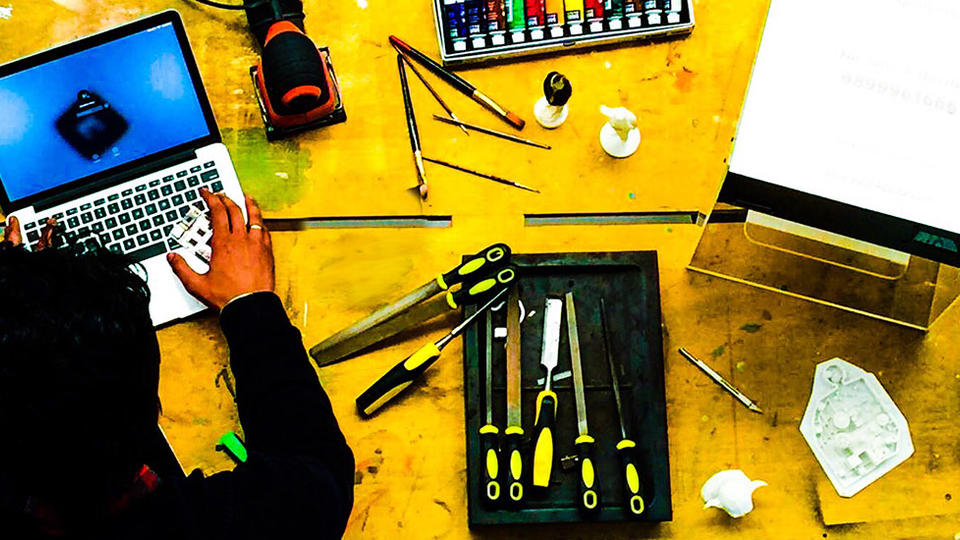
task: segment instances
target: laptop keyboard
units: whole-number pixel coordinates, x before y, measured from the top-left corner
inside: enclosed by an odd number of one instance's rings
[[[130,184],[121,191],[81,204],[44,215],[38,221],[24,225],[27,243],[32,251],[36,249],[48,218],[57,219],[57,230],[53,236],[53,248],[79,244],[84,252],[103,247],[115,253],[122,253],[140,261],[180,247],[174,239],[168,237],[175,223],[183,219],[194,206],[205,210],[206,206],[200,196],[200,189],[205,186],[212,192],[224,191],[214,161],[194,165],[162,178],[145,179]]]

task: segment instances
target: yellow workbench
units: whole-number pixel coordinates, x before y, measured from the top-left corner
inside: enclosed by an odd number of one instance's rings
[[[508,242],[516,252],[659,250],[674,521],[658,525],[557,526],[469,532],[466,525],[465,456],[461,344],[455,340],[421,386],[371,420],[359,420],[352,400],[390,365],[448,329],[454,316],[394,340],[381,350],[318,371],[357,459],[355,503],[347,538],[442,538],[547,536],[561,538],[952,538],[960,529],[960,485],[960,363],[957,359],[959,314],[952,308],[926,334],[686,271],[701,229],[693,224],[527,226],[529,214],[708,212],[719,189],[768,0],[694,1],[697,24],[692,36],[678,41],[553,57],[464,72],[469,80],[529,121],[521,135],[551,144],[551,151],[522,147],[476,134],[469,136],[429,119],[439,108],[416,80],[411,85],[426,153],[542,188],[543,194],[531,194],[429,165],[430,199],[424,204],[404,190],[415,183],[389,33],[436,57],[437,46],[429,2],[361,0],[336,3],[306,0],[307,33],[330,48],[349,117],[347,122],[281,142],[266,143],[247,70],[257,57],[241,14],[204,8],[189,0],[0,0],[13,8],[9,19],[0,19],[0,63],[165,8],[182,12],[219,123],[246,191],[260,199],[270,218],[337,218],[373,216],[450,216],[440,227],[382,227],[378,220],[274,234],[279,294],[308,346],[422,283],[466,254],[495,241]],[[910,423],[915,456],[850,500],[838,498],[798,432],[816,363],[838,355],[877,374]],[[213,446],[222,433],[238,429],[225,343],[211,314],[161,330],[163,425],[185,467],[212,472],[232,466]],[[755,492],[756,511],[737,521],[702,507],[698,489],[710,475],[725,468],[738,468],[770,485]],[[638,154],[626,160],[609,159],[599,147],[600,104],[628,106],[639,115],[643,140]],[[566,74],[575,85],[569,121],[557,131],[542,130],[531,118],[543,76],[552,69]],[[687,346],[761,404],[766,414],[751,414],[673,351]],[[510,128],[440,82],[437,89],[462,119],[501,129]]]

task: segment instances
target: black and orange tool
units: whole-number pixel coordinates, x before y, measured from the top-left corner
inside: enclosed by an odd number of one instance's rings
[[[638,461],[636,455],[636,443],[628,437],[625,417],[619,387],[619,379],[613,359],[606,319],[606,311],[604,299],[600,298],[601,327],[604,343],[605,352],[611,376],[611,382],[621,430],[621,439],[616,446],[617,452],[620,460],[625,499],[624,511],[631,517],[638,517],[642,515],[645,509],[645,503],[643,498],[641,477],[638,467]]]
[[[303,5],[301,0],[244,0],[242,4],[227,4],[211,0],[195,0],[200,3],[214,7],[245,11],[248,24],[261,48],[261,60],[250,71],[265,127],[268,140],[273,140],[315,128],[345,122],[346,116],[339,87],[330,58],[329,48],[318,48],[305,33]]]

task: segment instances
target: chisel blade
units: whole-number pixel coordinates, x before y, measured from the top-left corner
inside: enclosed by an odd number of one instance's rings
[[[431,281],[419,287],[402,298],[377,310],[346,328],[332,335],[311,348],[309,352],[311,356],[317,359],[333,348],[402,313],[421,302],[432,297],[442,290],[436,279]],[[325,356],[329,357],[329,353]]]
[[[321,350],[311,349],[310,354],[319,367],[341,361],[373,346],[398,334],[420,326],[424,323],[444,314],[454,314],[444,297],[440,296],[418,304],[391,318],[344,340],[328,348]]]
[[[567,321],[568,338],[570,350],[576,408],[578,420],[578,431],[580,435],[587,435],[588,431],[583,378],[577,323],[573,292],[567,292],[565,298]]]
[[[510,291],[507,302],[507,324],[506,353],[507,357],[506,370],[507,426],[521,426],[521,344],[519,310],[519,291],[517,286],[513,286]]]
[[[552,374],[558,363],[558,359],[561,325],[563,301],[558,298],[547,298],[546,304],[541,354],[541,364],[546,370],[545,390],[550,390],[552,386]]]

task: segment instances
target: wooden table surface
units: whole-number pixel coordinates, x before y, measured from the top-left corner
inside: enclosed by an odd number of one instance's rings
[[[767,0],[694,1],[697,28],[687,39],[522,62],[464,72],[468,79],[529,121],[522,135],[555,146],[549,151],[522,147],[476,134],[469,136],[429,119],[441,110],[417,82],[412,88],[426,153],[542,188],[543,194],[530,194],[428,165],[430,200],[423,204],[404,190],[415,182],[389,34],[396,34],[431,55],[438,53],[429,2],[362,0],[337,3],[306,0],[307,33],[330,48],[349,117],[348,122],[276,143],[266,143],[247,70],[257,57],[241,14],[205,8],[189,0],[5,0],[12,17],[0,20],[0,62],[157,11],[175,7],[184,17],[217,118],[245,190],[260,199],[271,218],[365,218],[379,216],[450,216],[440,227],[383,227],[383,220],[359,219],[344,226],[275,233],[279,294],[308,346],[451,266],[460,255],[496,241],[507,241],[516,252],[655,250],[659,251],[674,521],[657,525],[585,525],[470,531],[466,525],[463,389],[460,341],[450,344],[422,387],[372,420],[359,420],[352,400],[390,365],[447,329],[453,318],[393,341],[381,350],[318,371],[357,459],[355,506],[347,532],[349,538],[435,538],[548,536],[562,538],[951,538],[959,532],[960,490],[960,370],[957,309],[953,308],[926,334],[686,271],[701,230],[696,224],[667,224],[528,226],[523,219],[532,214],[708,212],[719,187],[762,26]],[[850,500],[838,498],[798,431],[816,363],[838,355],[876,374],[908,419],[916,452],[909,460]],[[212,314],[161,330],[163,425],[185,466],[212,472],[232,466],[213,446],[223,432],[239,430],[225,344]],[[710,475],[726,468],[738,468],[770,485],[755,492],[756,511],[737,521],[702,507],[699,488]],[[600,104],[628,106],[638,114],[643,141],[637,155],[623,161],[606,157],[599,146]],[[557,131],[542,130],[531,117],[543,75],[554,69],[567,75],[575,85],[569,121]],[[751,414],[674,352],[680,345],[701,356],[762,405],[765,415]],[[436,86],[461,118],[497,128],[510,128],[440,82]]]

